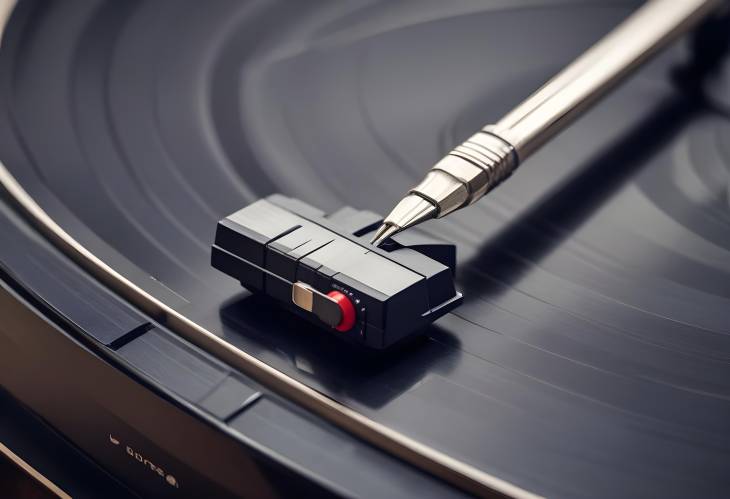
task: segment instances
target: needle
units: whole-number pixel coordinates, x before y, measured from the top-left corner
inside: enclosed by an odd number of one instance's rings
[[[415,194],[410,194],[401,200],[388,217],[387,221],[382,224],[376,232],[370,243],[378,246],[389,237],[407,228],[437,216],[437,209],[436,205]]]

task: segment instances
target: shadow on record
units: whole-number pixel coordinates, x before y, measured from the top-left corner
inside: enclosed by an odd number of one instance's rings
[[[432,325],[419,334],[384,351],[371,350],[349,344],[281,307],[272,299],[266,296],[245,294],[233,298],[222,305],[219,312],[222,324],[261,345],[262,349],[278,353],[293,368],[326,387],[327,391],[371,408],[381,407],[424,379],[431,372],[448,372],[458,364],[461,353],[459,339],[451,333]],[[448,339],[449,348],[429,338],[437,330],[440,338]]]

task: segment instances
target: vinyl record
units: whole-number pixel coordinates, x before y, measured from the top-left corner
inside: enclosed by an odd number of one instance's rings
[[[632,2],[476,1],[261,2],[180,0],[176,1],[130,1],[24,2],[14,12],[0,55],[3,126],[0,130],[0,153],[7,168],[53,219],[108,264],[177,310],[248,353],[364,415],[452,457],[537,494],[550,497],[719,496],[730,487],[730,119],[730,72],[728,63],[701,79],[702,93],[677,83],[692,57],[685,40],[672,46],[524,164],[508,181],[472,207],[422,226],[431,235],[458,244],[457,284],[465,297],[464,304],[429,328],[421,340],[376,357],[336,342],[210,267],[210,248],[217,220],[259,198],[277,191],[331,212],[345,205],[384,213],[449,149],[503,114],[635,9]]]

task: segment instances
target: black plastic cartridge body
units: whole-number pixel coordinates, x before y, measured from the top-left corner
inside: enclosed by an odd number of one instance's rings
[[[457,306],[463,300],[454,285],[455,245],[435,241],[414,231],[397,236],[380,248],[368,244],[368,237],[383,219],[377,214],[346,207],[328,216],[319,210],[298,200],[272,194],[219,221],[212,251],[212,266],[240,281],[248,290],[267,294],[295,313],[345,339],[372,348],[383,349],[419,332],[426,326]]]

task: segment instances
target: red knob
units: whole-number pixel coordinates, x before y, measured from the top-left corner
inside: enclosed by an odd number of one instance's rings
[[[335,301],[340,309],[342,317],[339,323],[335,328],[337,330],[343,332],[350,330],[355,325],[356,319],[356,313],[353,303],[342,293],[334,290],[328,293],[328,296]]]

